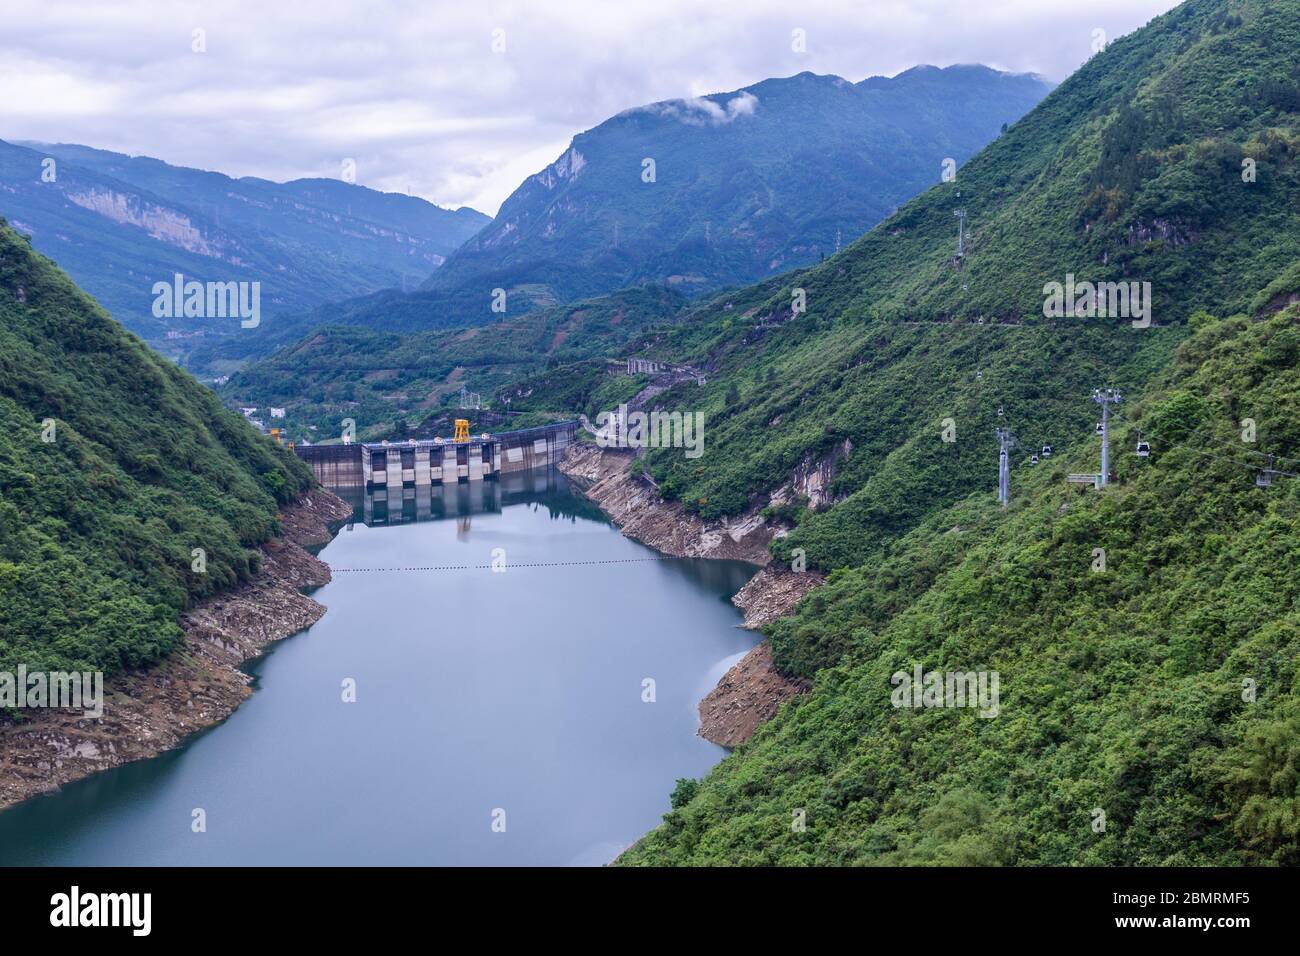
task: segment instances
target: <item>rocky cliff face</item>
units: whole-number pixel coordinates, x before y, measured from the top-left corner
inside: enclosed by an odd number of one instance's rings
[[[671,556],[734,559],[765,565],[772,560],[768,547],[774,531],[757,512],[731,521],[707,522],[685,511],[681,503],[662,500],[648,481],[634,476],[630,471],[635,455],[632,450],[604,449],[587,445],[574,445],[560,467],[565,474],[574,479],[626,535]]]
[[[283,536],[263,544],[263,562],[255,580],[198,605],[181,618],[188,645],[152,668],[115,675],[105,683],[103,717],[91,719],[78,712],[46,710],[21,723],[0,724],[0,809],[96,772],[155,755],[178,745],[191,733],[224,720],[250,693],[250,678],[238,665],[264,651],[267,645],[311,626],[327,609],[302,592],[330,581],[330,568],[305,550],[329,542],[328,523],[346,518],[352,511],[340,498],[319,489],[285,509],[281,517]]]
[[[815,572],[795,572],[784,567],[771,564],[764,568],[733,597],[733,603],[744,612],[744,627],[758,631],[765,625],[791,613],[806,594],[824,580],[823,576]]]
[[[771,499],[775,505],[800,498],[806,499],[809,507],[816,509],[835,500],[830,491],[830,486],[842,464],[851,454],[853,446],[849,439],[842,439],[829,452],[820,456],[808,456],[797,466],[790,481],[772,493]]]
[[[88,188],[80,191],[69,190],[66,194],[69,201],[118,223],[136,226],[144,230],[152,237],[194,253],[239,263],[238,258],[227,256],[222,248],[204,235],[184,213],[148,202],[135,195],[129,195],[102,188]]]
[[[785,701],[807,691],[811,685],[806,681],[787,678],[775,669],[770,643],[766,640],[759,644],[726,673],[715,688],[699,704],[701,726],[698,733],[707,739],[724,747],[733,748],[748,740],[760,725],[773,717]]]
[[[811,572],[798,573],[773,564],[768,544],[778,532],[757,512],[729,521],[710,523],[686,512],[679,503],[662,500],[647,480],[632,475],[634,452],[583,445],[572,446],[560,467],[619,526],[623,533],[664,553],[680,557],[733,558],[762,565],[761,569],[732,600],[745,614],[744,627],[754,629],[791,612],[806,593],[822,581],[821,576]],[[769,642],[763,641],[727,672],[714,690],[700,704],[700,735],[723,746],[734,747],[748,739],[760,724],[774,716],[783,702],[807,690],[809,683],[784,676],[774,666]]]

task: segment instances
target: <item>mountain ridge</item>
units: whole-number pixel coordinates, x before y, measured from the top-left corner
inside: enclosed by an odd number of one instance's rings
[[[945,158],[957,165],[1048,92],[1041,78],[972,66],[914,68],[902,78],[869,78],[857,84],[833,76],[802,73],[692,100],[671,100],[629,108],[573,138],[557,160],[525,179],[491,223],[469,240],[415,292],[385,290],[284,319],[259,339],[240,339],[193,354],[195,365],[226,368],[251,354],[291,346],[325,325],[363,325],[379,331],[416,331],[477,325],[662,281],[689,297],[830,254],[942,174]],[[658,155],[655,184],[640,181],[646,153]],[[515,243],[522,216],[534,224],[522,248]],[[758,105],[728,114],[726,104],[748,96]]]
[[[546,258],[537,240],[564,236],[574,205],[588,202],[593,189],[617,198],[618,207],[576,211],[575,229],[599,227],[605,243],[651,244],[643,265],[626,268],[600,258],[604,249],[585,252],[562,246],[569,269],[589,264],[610,276],[580,288],[532,263],[523,266],[528,279],[552,287],[557,302],[675,275],[687,289],[744,282],[832,251],[837,230],[852,239],[925,182],[936,180],[945,157],[960,163],[972,153],[972,142],[990,139],[1051,88],[1038,77],[1004,74],[981,65],[908,70],[894,78],[869,78],[856,85],[839,77],[805,72],[693,99],[667,100],[627,109],[575,137],[556,160],[524,182],[503,204],[496,217],[423,284],[426,291],[461,288],[467,274],[501,275],[499,261],[477,262],[479,252],[531,242],[517,257]],[[773,193],[787,177],[827,178],[843,184],[874,173],[883,196],[867,199],[850,187],[838,195],[842,206],[849,195],[865,206],[845,214],[829,206],[803,215],[784,238],[764,236],[760,222]],[[644,202],[637,198],[639,186],[618,195],[616,188],[640,181],[643,186],[671,184],[676,157],[687,149],[681,130],[715,130],[726,139],[709,145],[693,171],[697,181],[674,186],[676,192]],[[707,205],[716,188],[697,178],[705,175],[706,162],[730,163],[727,189],[735,190],[738,176],[755,194],[731,211],[721,207],[716,237],[694,206]],[[678,217],[685,225],[670,242],[720,243],[719,249],[680,256],[631,222],[637,217]],[[749,243],[760,253],[744,265],[725,261],[738,253],[724,249],[727,226],[756,235]],[[936,97],[920,105],[908,96],[920,86],[940,87],[953,104]],[[870,138],[888,133],[899,157],[876,152]],[[934,125],[898,135],[905,124],[920,124],[937,111]],[[988,102],[998,87],[1007,100],[1000,110]],[[736,156],[778,156],[780,161],[736,160]],[[653,183],[645,182],[647,159],[655,160]],[[838,139],[837,123],[854,129],[852,136]],[[694,280],[688,270],[702,266],[704,277]],[[845,114],[830,122],[823,118],[836,109]],[[767,135],[767,122],[781,126],[775,135]],[[810,90],[829,101],[813,103]],[[985,110],[977,120],[966,114]],[[816,155],[833,149],[830,159]]]
[[[261,281],[265,311],[271,315],[371,288],[418,282],[487,218],[471,210],[446,211],[415,197],[377,192],[350,184],[308,179],[280,184],[254,177],[232,178],[217,172],[173,166],[160,160],[67,144],[35,144],[38,148],[0,142],[0,210],[32,236],[38,249],[61,260],[79,282],[125,324],[174,355],[183,345],[167,335],[202,337],[234,334],[211,319],[159,318],[152,314],[152,283],[179,273],[199,281]]]

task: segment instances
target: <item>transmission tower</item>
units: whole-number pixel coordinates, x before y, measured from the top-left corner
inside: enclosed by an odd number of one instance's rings
[[[1016,442],[1009,428],[997,428],[997,435],[1000,447],[999,460],[999,500],[1003,508],[1008,507],[1010,495],[1009,450],[1015,446]]]
[[[964,221],[966,217],[966,211],[963,207],[955,210],[954,214],[959,220],[959,232],[957,257],[960,261],[964,256]]]
[[[1098,487],[1105,486],[1109,480],[1109,443],[1108,439],[1109,411],[1111,405],[1119,405],[1122,401],[1122,396],[1118,390],[1113,388],[1094,389],[1093,400],[1102,406],[1102,420],[1100,424],[1102,444],[1101,455],[1101,473],[1099,477]]]

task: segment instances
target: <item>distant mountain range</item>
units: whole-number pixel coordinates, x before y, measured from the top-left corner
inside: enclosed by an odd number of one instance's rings
[[[891,78],[873,77],[855,84],[839,77],[804,73],[698,99],[666,101],[628,110],[577,136],[556,161],[518,186],[497,215],[411,294],[394,288],[284,318],[253,336],[241,336],[199,350],[190,367],[226,371],[235,361],[295,343],[323,325],[346,324],[387,331],[411,331],[481,324],[642,284],[663,282],[689,296],[758,279],[831,256],[942,176],[947,159],[957,167],[1040,101],[1051,87],[1037,76],[1007,74],[981,66],[917,67]]]
[[[261,308],[268,314],[304,308],[382,288],[418,284],[460,244],[491,220],[473,209],[447,210],[415,197],[380,192],[333,179],[303,179],[281,184],[255,178],[239,178],[76,145],[0,142],[0,211],[20,233],[30,234],[34,248],[52,258],[126,326],[174,355],[189,340],[166,337],[201,332],[208,336],[239,331],[238,325],[205,318],[157,319],[152,312],[154,281],[170,281],[177,272],[197,281],[261,281]]]
[[[575,137],[557,161],[527,180],[505,201],[498,215],[430,277],[423,288],[461,302],[473,316],[490,320],[491,290],[501,288],[527,301],[568,301],[644,282],[665,280],[689,294],[751,281],[825,258],[857,238],[902,203],[941,178],[945,158],[959,165],[1040,101],[1051,89],[1039,76],[1006,74],[982,66],[916,67],[892,78],[874,77],[858,82],[807,72],[693,100],[670,100],[628,110]]]

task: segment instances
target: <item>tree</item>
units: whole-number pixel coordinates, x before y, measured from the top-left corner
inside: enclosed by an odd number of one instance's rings
[[[679,809],[691,801],[699,790],[699,781],[691,778],[678,778],[675,787],[670,796],[670,803],[673,810]]]

